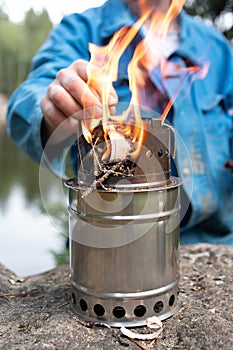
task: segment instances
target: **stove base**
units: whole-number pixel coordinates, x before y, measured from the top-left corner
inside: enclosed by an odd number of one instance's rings
[[[132,293],[106,293],[88,290],[79,285],[70,277],[73,288],[71,300],[71,308],[79,317],[81,319],[99,324],[103,323],[113,327],[119,327],[124,326],[129,327],[142,326],[146,325],[146,320],[148,317],[157,316],[160,320],[164,320],[172,316],[180,307],[178,300],[178,290],[179,276],[177,276],[177,280],[167,286],[154,290]]]

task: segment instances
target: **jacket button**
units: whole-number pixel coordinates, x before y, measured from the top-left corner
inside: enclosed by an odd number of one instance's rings
[[[188,167],[184,167],[182,171],[183,171],[183,175],[187,176],[190,175],[190,169]]]

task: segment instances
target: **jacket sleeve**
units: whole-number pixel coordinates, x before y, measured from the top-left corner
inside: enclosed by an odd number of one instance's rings
[[[7,118],[7,130],[9,135],[19,148],[31,157],[35,162],[40,163],[43,151],[41,140],[40,132],[42,117],[42,112],[40,107],[40,103],[46,92],[49,85],[55,78],[58,71],[62,68],[68,67],[73,61],[79,58],[89,59],[88,44],[88,22],[82,15],[75,14],[64,17],[59,25],[52,30],[48,38],[33,59],[31,71],[25,81],[18,87],[10,98],[8,103]],[[54,162],[53,167],[57,167]]]

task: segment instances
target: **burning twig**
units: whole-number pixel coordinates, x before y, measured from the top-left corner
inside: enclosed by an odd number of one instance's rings
[[[90,154],[93,158],[94,168],[94,174],[96,178],[87,190],[81,195],[83,199],[100,186],[105,189],[104,183],[111,175],[116,176],[131,176],[134,169],[134,163],[129,160],[131,159],[130,155],[134,148],[132,140],[127,136],[125,136],[121,126],[116,126],[109,124],[104,126],[100,125],[93,130],[92,134],[88,134],[87,141],[91,147],[91,151]],[[104,139],[104,132],[107,132],[107,139]]]
[[[111,152],[109,161],[111,162],[118,161],[124,159],[126,159],[128,155],[132,152],[134,147],[133,146],[132,140],[128,137],[126,137],[122,131],[116,127],[110,124],[109,126],[108,124],[108,136],[110,140],[111,148]]]

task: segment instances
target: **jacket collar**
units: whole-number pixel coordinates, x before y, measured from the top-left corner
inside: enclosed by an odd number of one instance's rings
[[[197,53],[197,46],[195,42],[194,41],[196,36],[198,35],[193,35],[192,30],[193,32],[193,18],[189,15],[183,10],[182,10],[179,16],[180,34],[180,44],[176,52],[178,54],[185,58],[186,58],[193,62],[194,64],[202,66],[203,64],[203,60],[201,60],[200,56],[200,52],[199,49]]]

